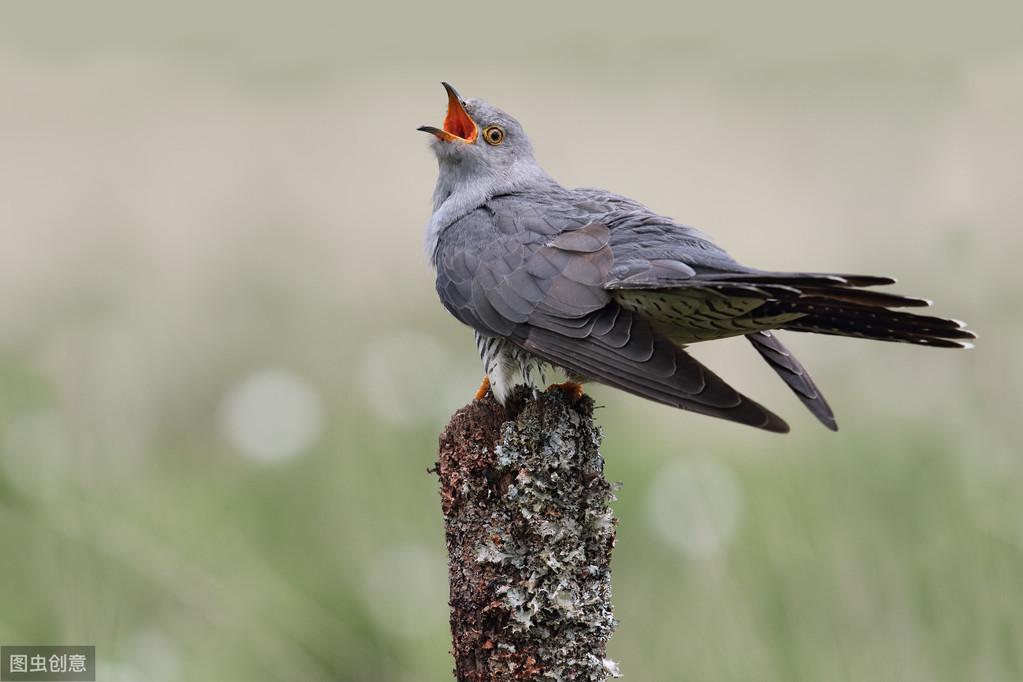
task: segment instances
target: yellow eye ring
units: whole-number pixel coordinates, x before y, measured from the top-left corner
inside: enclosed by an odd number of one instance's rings
[[[499,126],[488,126],[483,132],[483,139],[489,144],[493,146],[499,145],[504,141],[505,135],[505,131]]]

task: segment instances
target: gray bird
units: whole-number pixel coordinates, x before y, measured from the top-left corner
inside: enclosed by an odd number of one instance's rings
[[[560,368],[571,378],[561,388],[579,392],[578,382],[593,380],[666,405],[777,432],[790,430],[782,418],[735,390],[685,351],[687,344],[743,335],[825,427],[838,430],[833,412],[807,371],[771,332],[778,329],[892,341],[947,348],[968,348],[974,336],[962,322],[895,310],[929,305],[929,301],[868,289],[896,281],[882,276],[764,271],[739,264],[700,231],[656,213],[632,199],[598,189],[565,189],[539,166],[521,124],[504,112],[477,99],[463,100],[447,83],[448,106],[443,128],[424,126],[440,165],[433,199],[434,211],[426,231],[425,248],[436,271],[436,288],[444,306],[459,320],[474,329],[486,376],[477,397],[490,390],[504,404],[517,376],[534,388],[544,383],[545,368]]]

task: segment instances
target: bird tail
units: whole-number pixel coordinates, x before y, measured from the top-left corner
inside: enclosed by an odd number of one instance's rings
[[[895,283],[893,278],[840,274],[756,272],[705,277],[698,280],[702,286],[709,286],[725,296],[741,296],[745,290],[754,289],[767,299],[751,316],[756,320],[786,320],[770,327],[790,330],[948,348],[970,348],[976,336],[962,321],[906,312],[898,309],[930,306],[929,300],[862,288]]]
[[[771,316],[786,313],[799,313],[803,315],[783,325],[787,330],[861,338],[947,348],[971,348],[976,335],[960,321],[890,309],[892,302],[861,300],[852,300],[842,292],[836,295],[809,295],[795,299],[767,301],[757,313]]]

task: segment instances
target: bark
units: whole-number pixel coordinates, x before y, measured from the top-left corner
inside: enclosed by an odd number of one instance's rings
[[[458,411],[440,436],[439,473],[449,561],[451,621],[456,679],[460,682],[505,682],[525,680],[601,681],[617,675],[617,666],[605,656],[606,645],[615,625],[610,599],[610,558],[615,539],[615,521],[610,507],[615,489],[605,479],[599,446],[602,434],[592,419],[593,403],[587,396],[577,400],[555,389],[534,398],[520,388],[504,409],[489,396]]]

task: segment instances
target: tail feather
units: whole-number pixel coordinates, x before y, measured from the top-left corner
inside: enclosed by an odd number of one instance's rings
[[[800,291],[801,295],[809,299],[817,299],[820,303],[825,300],[864,305],[874,307],[878,306],[899,308],[910,307],[929,307],[932,302],[926,299],[884,292],[860,289],[852,289],[803,287]]]
[[[932,302],[924,299],[862,288],[894,283],[893,278],[842,274],[761,272],[755,273],[702,275],[690,286],[702,286],[723,296],[761,295],[765,300],[751,315],[755,319],[770,321],[787,314],[801,314],[799,318],[790,320],[779,326],[791,330],[951,348],[969,348],[976,337],[961,321],[911,313],[892,308],[928,307]]]
[[[784,284],[795,286],[813,286],[817,285],[830,286],[865,287],[888,285],[897,283],[893,277],[849,274],[752,271],[739,273],[735,272],[701,273],[699,277],[701,281],[722,281],[768,283]]]
[[[893,310],[877,305],[868,305],[848,302],[839,297],[810,297],[794,300],[769,300],[757,311],[757,315],[776,315],[782,313],[805,313],[802,317],[791,321],[784,325],[785,329],[799,331],[950,348],[970,348],[976,336],[959,321]]]

